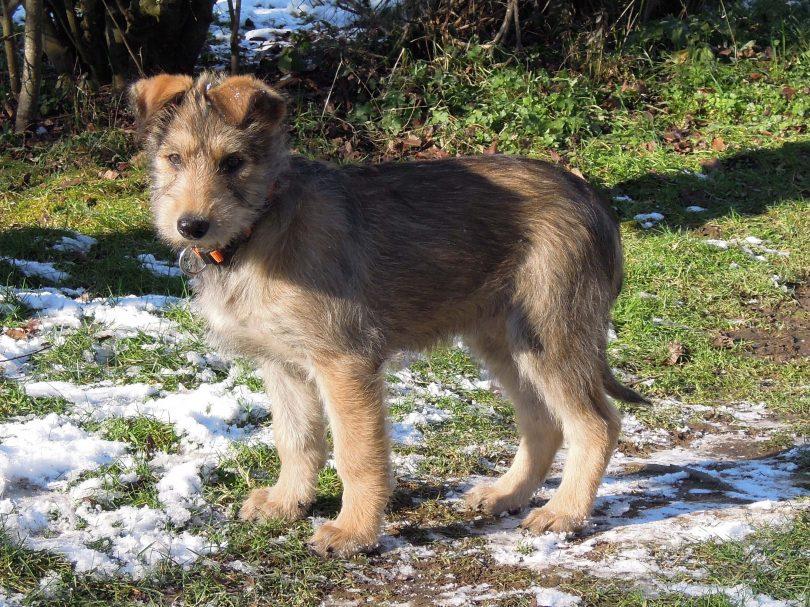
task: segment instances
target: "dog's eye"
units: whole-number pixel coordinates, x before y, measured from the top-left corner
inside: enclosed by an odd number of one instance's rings
[[[168,155],[168,161],[175,166],[180,166],[182,160],[179,154],[175,153]]]
[[[240,168],[243,164],[243,159],[240,155],[233,154],[226,157],[222,162],[222,166],[225,171],[230,173],[234,172]]]

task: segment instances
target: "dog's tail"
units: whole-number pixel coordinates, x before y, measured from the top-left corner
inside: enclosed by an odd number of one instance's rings
[[[604,361],[603,368],[603,385],[605,392],[613,398],[629,403],[651,405],[650,401],[631,388],[625,386],[616,379],[606,361]]]

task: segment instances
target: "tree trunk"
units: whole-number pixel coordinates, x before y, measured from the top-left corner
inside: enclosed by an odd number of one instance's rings
[[[241,0],[228,0],[229,15],[231,20],[231,36],[230,40],[231,58],[231,65],[230,70],[232,75],[237,75],[239,67],[239,31],[241,7]]]
[[[8,0],[0,0],[0,5],[2,5],[2,34],[4,38],[4,47],[9,76],[11,89],[14,95],[18,95],[20,88],[20,80],[19,69],[13,35],[12,8],[12,3]]]
[[[75,63],[75,58],[71,50],[70,46],[66,45],[53,23],[46,17],[43,23],[43,46],[46,57],[55,70],[60,75],[67,75],[72,74]]]
[[[25,131],[37,114],[41,72],[43,21],[44,17],[43,0],[25,0],[25,6],[24,65],[21,86],[16,115],[15,130],[18,134]]]

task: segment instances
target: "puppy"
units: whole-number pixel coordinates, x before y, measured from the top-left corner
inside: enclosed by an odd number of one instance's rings
[[[471,507],[493,514],[524,508],[546,475],[564,437],[569,447],[561,484],[548,503],[529,512],[523,526],[535,532],[576,530],[584,524],[620,431],[619,416],[605,395],[639,403],[643,397],[615,381],[605,356],[610,311],[622,283],[622,253],[618,228],[606,203],[583,180],[541,161],[503,156],[341,167],[290,155],[286,147],[284,99],[270,87],[250,76],[221,77],[206,73],[198,77],[161,75],[134,83],[130,96],[151,164],[151,200],[157,232],[170,246],[183,251],[182,266],[196,277],[192,282],[197,309],[205,316],[214,344],[255,360],[269,393],[281,470],[276,484],[253,490],[240,510],[241,519],[302,518],[315,497],[317,475],[327,456],[327,418],[334,440],[334,458],[344,489],[339,516],[317,529],[310,543],[318,553],[348,555],[376,543],[392,487],[382,368],[396,351],[425,349],[450,336],[460,336],[495,376],[515,405],[521,440],[511,469],[491,485],[475,487],[466,498]]]

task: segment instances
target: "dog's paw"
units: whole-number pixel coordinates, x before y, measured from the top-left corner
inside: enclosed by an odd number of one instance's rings
[[[262,487],[253,490],[243,504],[239,512],[239,519],[247,521],[254,521],[275,518],[290,521],[300,520],[305,514],[308,506],[308,502],[303,502],[282,494],[277,487]]]
[[[513,494],[505,493],[500,490],[494,485],[479,485],[469,490],[464,496],[464,500],[468,508],[472,510],[479,511],[492,515],[498,515],[504,512],[514,514],[520,511],[525,504]]]
[[[327,522],[317,529],[309,542],[309,546],[313,551],[322,556],[339,556],[343,557],[350,556],[375,545],[377,541],[377,534],[365,533],[365,534],[347,530],[341,527],[335,522]]]
[[[583,528],[587,517],[580,515],[575,515],[556,512],[545,506],[531,510],[527,516],[521,524],[521,527],[535,534],[540,534],[548,531],[555,532],[572,532],[577,531]]]

